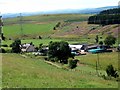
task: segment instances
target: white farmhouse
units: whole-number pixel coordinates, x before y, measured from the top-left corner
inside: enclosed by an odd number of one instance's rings
[[[19,47],[21,47],[21,51],[24,52],[34,52],[35,50],[35,49],[34,45],[28,44],[24,43],[26,44],[23,44]]]
[[[73,50],[78,49],[79,50],[83,50],[82,47],[83,49],[84,45],[69,45],[69,47]]]

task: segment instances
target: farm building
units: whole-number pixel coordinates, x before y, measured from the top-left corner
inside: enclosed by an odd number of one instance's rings
[[[91,53],[97,53],[108,52],[112,52],[111,48],[110,50],[106,50],[108,49],[108,46],[102,45],[94,45],[92,46],[88,46],[88,47],[87,51]]]
[[[71,49],[72,50],[76,49],[81,50],[85,50],[87,46],[88,45],[82,44],[80,45],[69,45],[69,46]]]
[[[35,50],[35,49],[34,45],[30,44],[25,44],[27,43],[20,45],[22,53],[23,52],[34,52]]]
[[[87,50],[96,49],[100,46],[96,45],[88,45],[87,48]]]
[[[85,55],[87,53],[85,52],[86,50],[87,45],[82,44],[80,45],[69,45],[69,46],[71,49],[71,53],[75,54],[76,55]]]

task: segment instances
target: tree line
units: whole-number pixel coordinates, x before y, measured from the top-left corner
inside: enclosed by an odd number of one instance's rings
[[[120,14],[120,8],[113,8],[115,9],[110,9],[101,11],[100,14]]]
[[[114,9],[110,9],[102,11],[98,14],[93,16],[90,16],[88,19],[88,24],[99,24],[104,26],[105,25],[116,24],[120,24],[120,9],[118,8]]]

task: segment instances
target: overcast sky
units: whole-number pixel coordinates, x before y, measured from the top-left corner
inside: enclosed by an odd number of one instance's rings
[[[108,6],[117,6],[119,1],[120,0],[0,0],[0,10],[1,14],[6,13],[13,13],[28,12],[43,11],[62,9],[76,9],[91,8],[101,7]]]

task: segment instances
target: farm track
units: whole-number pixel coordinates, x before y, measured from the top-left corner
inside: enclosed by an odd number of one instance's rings
[[[54,66],[58,68],[62,68],[62,67],[56,64],[49,61],[45,61],[46,63]]]

